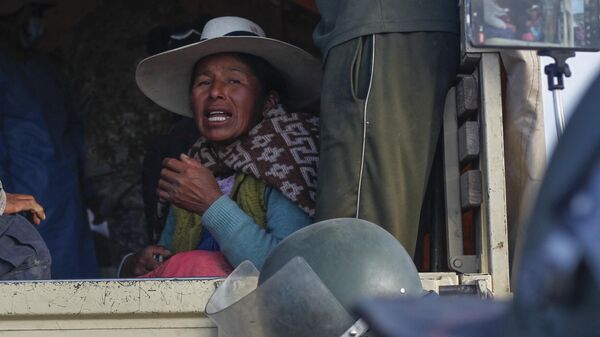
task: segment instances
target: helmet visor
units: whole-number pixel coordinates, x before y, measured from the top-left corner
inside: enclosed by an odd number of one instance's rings
[[[352,317],[327,288],[303,258],[297,257],[292,259],[257,288],[257,282],[259,273],[249,261],[243,262],[224,282],[213,295],[207,304],[206,313],[217,325],[221,333],[228,337],[282,337],[340,336],[355,322]]]

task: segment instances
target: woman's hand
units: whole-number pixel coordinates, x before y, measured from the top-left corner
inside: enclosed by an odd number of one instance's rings
[[[198,162],[182,154],[179,159],[168,158],[163,161],[163,167],[158,187],[158,194],[160,198],[188,211],[199,214],[203,214],[218,198],[223,195],[211,171]]]
[[[146,274],[160,266],[164,261],[172,255],[172,253],[164,247],[155,245],[151,245],[126,258],[121,269],[121,277],[137,277]]]
[[[43,207],[36,201],[34,197],[30,195],[20,194],[16,194],[6,193],[6,206],[4,212],[6,214],[12,214],[20,212],[25,211],[32,213],[32,219],[35,224],[39,225],[41,221],[46,219],[46,216]]]

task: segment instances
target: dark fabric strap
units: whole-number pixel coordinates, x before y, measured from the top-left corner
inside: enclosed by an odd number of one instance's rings
[[[259,37],[259,35],[251,32],[245,31],[233,31],[222,36],[254,36]],[[201,41],[206,41],[207,39],[205,38],[203,39],[199,40]]]

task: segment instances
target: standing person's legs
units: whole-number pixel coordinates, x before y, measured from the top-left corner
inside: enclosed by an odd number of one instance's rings
[[[332,49],[326,62],[321,109],[321,147],[316,220],[338,217],[357,217],[377,223],[398,238],[410,254],[414,253],[418,230],[419,216],[436,143],[440,130],[446,93],[456,76],[458,68],[459,44],[458,35],[437,32],[395,33],[366,36],[349,41]]]

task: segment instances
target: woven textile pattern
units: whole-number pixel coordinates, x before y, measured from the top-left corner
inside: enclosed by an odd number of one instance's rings
[[[223,148],[217,149],[202,136],[190,149],[190,157],[194,158],[215,173],[232,171],[245,173],[262,180],[269,185],[277,189],[309,215],[313,216],[318,166],[318,146],[319,118],[312,114],[298,113],[287,113],[281,105],[267,113],[262,121],[250,130],[248,135]]]

